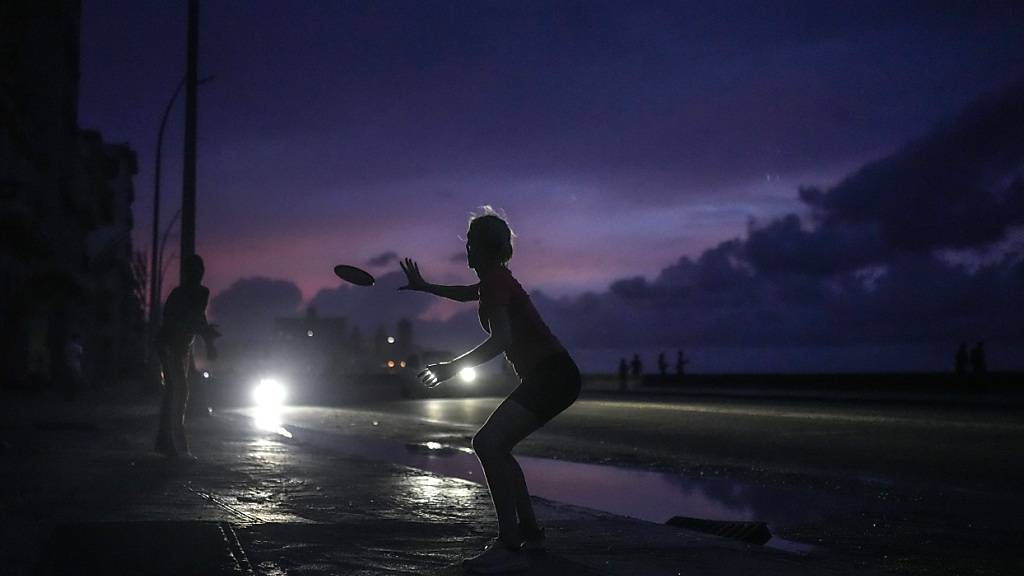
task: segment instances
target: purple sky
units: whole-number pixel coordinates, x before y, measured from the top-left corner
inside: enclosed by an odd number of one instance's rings
[[[294,281],[305,300],[338,285],[329,270],[338,262],[362,264],[388,251],[417,258],[430,281],[471,281],[473,274],[457,261],[468,213],[484,203],[504,209],[520,238],[512,268],[528,288],[573,299],[586,291],[602,293],[619,279],[641,276],[652,283],[684,256],[695,260],[721,242],[746,235],[751,218],[764,225],[791,212],[808,218],[814,206],[798,197],[798,186],[833,187],[866,162],[888,156],[978,99],[1024,76],[1024,8],[1012,2],[945,7],[933,2],[712,2],[205,2],[201,18],[201,74],[217,76],[200,90],[198,249],[208,260],[208,283],[216,294],[240,278],[258,276]],[[100,129],[108,140],[128,141],[139,154],[140,171],[136,181],[136,245],[149,245],[153,156],[160,113],[184,69],[184,3],[109,1],[83,2],[80,123]],[[165,145],[165,222],[180,204],[181,108],[176,109]]]
[[[421,259],[430,275],[468,277],[463,267],[449,264],[470,209],[490,203],[507,211],[521,238],[516,264],[529,285],[559,293],[602,288],[615,278],[636,274],[653,275],[683,254],[691,255],[742,232],[749,218],[763,219],[795,209],[798,184],[829,184],[863,161],[882,155],[971,100],[1024,72],[1021,36],[1009,8],[938,10],[930,3],[852,2],[846,8],[810,2],[767,8],[758,3],[589,3],[307,2],[205,2],[202,10],[201,73],[217,75],[201,92],[199,248],[210,260],[209,281],[215,292],[240,277],[257,274],[294,280],[307,298],[334,282],[328,271],[337,262],[359,263],[389,249]],[[81,123],[102,129],[108,139],[129,141],[139,154],[141,167],[137,182],[137,244],[148,246],[154,142],[160,114],[183,68],[184,8],[179,3],[86,1],[83,12]],[[169,217],[180,202],[180,108],[168,133],[164,189],[169,191],[164,214]]]

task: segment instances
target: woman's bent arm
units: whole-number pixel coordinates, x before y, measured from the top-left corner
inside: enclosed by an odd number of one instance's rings
[[[496,307],[490,313],[489,323],[491,330],[490,337],[472,350],[458,357],[452,361],[458,371],[467,367],[473,367],[485,363],[506,350],[511,339],[510,324],[506,307]]]

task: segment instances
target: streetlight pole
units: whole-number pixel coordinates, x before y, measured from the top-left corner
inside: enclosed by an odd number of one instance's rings
[[[186,111],[183,178],[180,265],[179,282],[185,278],[185,266],[189,257],[195,253],[196,180],[197,95],[198,75],[198,41],[199,9],[198,0],[188,0],[187,59],[186,86]]]
[[[181,215],[181,209],[179,208],[166,227],[161,238],[158,254],[158,264],[157,273],[159,286],[163,287],[163,276],[166,266],[164,259],[165,247],[173,227]]]
[[[162,145],[166,126],[170,112],[185,82],[185,78],[182,76],[164,110],[157,137],[156,154],[154,172],[154,196],[150,273],[149,326],[154,333],[149,337],[155,337],[155,330],[160,318],[161,296],[161,286],[159,279],[158,237],[159,233],[161,194]]]
[[[160,321],[160,314],[162,303],[162,291],[163,249],[170,228],[181,213],[179,209],[165,231],[162,239],[159,238],[161,197],[162,167],[162,151],[164,136],[170,113],[180,93],[186,82],[186,77],[182,76],[164,110],[157,135],[156,152],[154,171],[154,179],[153,212],[150,275],[149,316],[150,338],[154,338],[156,329]],[[198,85],[202,85],[213,79],[212,75],[199,80]]]

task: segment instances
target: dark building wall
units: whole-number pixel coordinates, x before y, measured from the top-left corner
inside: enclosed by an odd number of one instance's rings
[[[97,350],[114,359],[130,352],[122,343],[142,337],[125,333],[136,329],[135,304],[125,297],[132,292],[131,204],[133,199],[132,178],[136,170],[136,157],[127,146],[105,144],[97,132],[81,132],[78,126],[79,35],[81,7],[79,1],[31,0],[6,0],[0,3],[0,242],[0,312],[3,328],[0,332],[0,365],[3,385],[20,387],[60,382],[64,346],[73,330],[83,334],[87,359]],[[107,377],[107,369],[94,357],[95,374]]]
[[[31,373],[49,379],[52,360],[51,347],[59,337],[53,334],[61,329],[65,312],[61,303],[74,289],[75,280],[69,272],[76,254],[61,249],[74,239],[75,231],[63,217],[72,179],[77,138],[80,6],[79,1],[7,0],[0,6],[0,227],[3,231],[0,249],[0,310],[3,316],[2,367],[5,384],[27,385]]]

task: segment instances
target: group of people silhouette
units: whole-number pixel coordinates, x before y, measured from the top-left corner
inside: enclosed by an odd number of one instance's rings
[[[618,368],[619,390],[625,390],[630,380],[640,380],[643,376],[643,364],[638,353],[634,353],[632,358],[628,363],[626,358],[620,358]],[[680,349],[677,353],[675,365],[675,375],[679,380],[684,376],[687,364],[691,361],[685,356],[684,351]],[[665,352],[661,351],[658,355],[657,360],[658,373],[661,381],[667,381],[669,376],[668,373],[668,365]]]
[[[955,366],[954,370],[957,375],[967,375],[969,367],[971,373],[976,374],[984,374],[988,371],[986,354],[984,341],[978,341],[968,352],[968,346],[966,342],[961,342],[957,350],[955,357]]]
[[[427,283],[416,262],[406,257],[400,264],[408,282],[398,290],[423,292],[460,302],[478,302],[478,317],[487,339],[469,351],[449,361],[430,364],[418,374],[422,383],[431,388],[457,375],[462,369],[478,366],[503,353],[521,380],[513,392],[496,408],[472,439],[472,446],[483,469],[497,519],[497,535],[481,553],[463,561],[464,567],[470,572],[491,573],[527,570],[530,564],[523,550],[544,548],[545,535],[536,518],[522,469],[512,454],[513,447],[574,403],[581,389],[581,374],[572,357],[544,322],[527,293],[507,267],[513,253],[513,234],[506,221],[488,207],[470,219],[465,249],[468,265],[480,280],[472,285],[452,286]],[[201,283],[205,268],[199,255],[192,255],[184,261],[182,282],[168,297],[157,342],[164,387],[155,449],[170,458],[193,459],[186,434],[185,421],[193,343],[197,335],[205,340],[208,358],[216,358],[215,341],[221,335],[205,316],[210,291]]]

